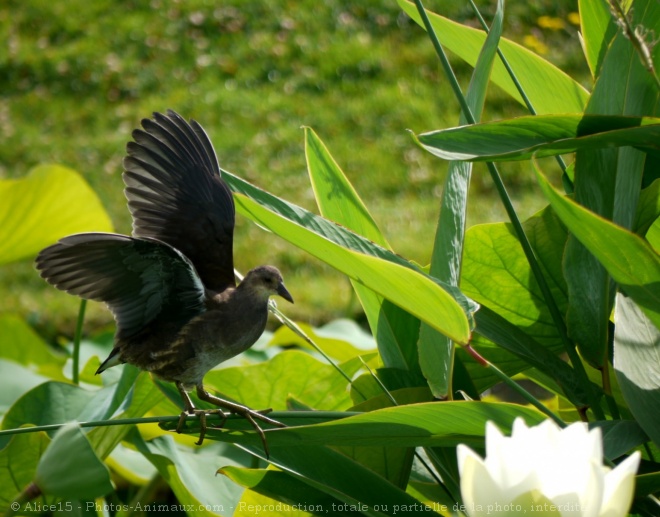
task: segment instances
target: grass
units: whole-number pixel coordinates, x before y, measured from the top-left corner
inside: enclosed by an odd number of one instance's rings
[[[132,130],[153,111],[171,108],[202,123],[214,141],[221,166],[286,199],[312,210],[315,206],[306,173],[301,125],[311,126],[319,134],[356,187],[397,253],[423,264],[429,261],[446,164],[416,148],[405,130],[423,131],[456,125],[459,110],[444,81],[426,34],[400,12],[395,2],[334,0],[325,2],[279,0],[259,2],[189,0],[185,2],[152,1],[148,2],[10,0],[0,5],[0,34],[7,43],[5,55],[0,57],[0,177],[20,177],[36,164],[56,161],[80,171],[99,194],[119,232],[129,233],[130,221],[122,192],[121,161]],[[242,272],[264,261],[280,266],[297,305],[285,310],[296,318],[317,324],[340,316],[354,317],[360,313],[347,281],[331,269],[243,220],[237,222],[235,263]],[[49,287],[36,276],[29,262],[0,267],[0,311],[18,311],[42,328],[57,328],[72,333],[78,301]],[[584,75],[575,28],[566,22],[563,29],[545,29],[538,24],[541,15],[565,21],[577,2],[543,0],[530,7],[512,3],[507,18],[506,37],[545,46],[550,60],[577,75]],[[523,217],[544,206],[527,164],[503,165],[504,178]],[[475,167],[469,224],[506,219],[483,167]],[[495,88],[491,89],[485,119],[508,117],[525,112]],[[467,4],[430,2],[427,6],[460,21],[477,25]],[[89,327],[109,325],[110,315],[93,303],[88,312]],[[458,61],[455,68],[466,85],[470,70]],[[488,20],[493,2],[478,2]]]

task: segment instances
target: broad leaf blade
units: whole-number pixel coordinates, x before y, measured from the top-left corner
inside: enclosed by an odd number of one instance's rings
[[[390,247],[368,210],[353,187],[318,136],[308,127],[305,131],[305,148],[308,170],[318,207],[323,217],[334,221],[386,249]],[[413,371],[419,371],[419,364],[416,345],[419,324],[418,320],[370,289],[351,279],[351,283],[359,299],[372,330],[372,334],[376,336],[380,354],[386,366]]]
[[[582,113],[589,95],[581,85],[555,66],[523,47],[506,39],[501,39],[500,47],[520,82],[529,99],[539,114],[558,113]],[[427,11],[432,24],[442,45],[474,67],[486,37],[484,32],[457,23],[436,14]],[[497,61],[494,67],[491,80],[519,102],[524,103],[516,87],[501,62]],[[405,0],[398,0],[399,5],[413,20],[422,25],[416,6]]]
[[[112,231],[112,225],[108,216],[96,195],[78,173],[65,167],[54,165],[44,165],[34,168],[25,178],[0,180],[0,264],[6,263],[35,255],[42,248],[69,234],[88,231]]]
[[[573,234],[598,260],[626,294],[632,298],[639,305],[650,320],[660,329],[660,256],[640,237],[587,210],[573,201],[560,195],[537,168],[537,176],[541,187],[556,213]]]
[[[657,325],[653,325],[646,315],[630,298],[618,293],[615,313],[614,358],[615,372],[624,397],[637,422],[656,445],[660,446],[660,332]]]
[[[586,59],[593,77],[599,76],[600,67],[610,43],[617,31],[617,26],[612,18],[610,8],[606,0],[579,0],[579,8],[581,28],[581,38]]]
[[[427,322],[442,333],[461,343],[467,343],[470,333],[470,327],[465,312],[447,292],[427,277],[406,267],[343,247],[311,230],[270,211],[251,199],[239,194],[235,198],[238,211],[298,247],[306,251],[401,307],[412,314]]]
[[[610,147],[634,146],[638,147],[657,148],[660,140],[660,119],[652,117],[564,114],[558,115],[530,116],[453,128],[425,133],[417,136],[419,143],[427,150],[438,157],[448,160],[490,161],[519,160],[564,154],[577,151]]]

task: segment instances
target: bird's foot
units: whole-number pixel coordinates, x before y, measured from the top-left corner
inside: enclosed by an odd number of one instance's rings
[[[197,394],[200,399],[213,404],[240,416],[246,419],[260,436],[267,459],[269,455],[265,434],[263,430],[257,422],[258,421],[264,422],[276,427],[286,427],[286,425],[271,418],[266,415],[272,411],[271,409],[257,410],[252,410],[246,406],[219,398],[210,394],[205,390],[202,385],[197,385]]]
[[[254,410],[238,404],[232,404],[230,411],[246,419],[253,427],[259,435],[261,439],[266,457],[267,459],[269,456],[269,452],[265,434],[262,428],[256,421],[259,420],[281,428],[286,427],[286,425],[279,422],[266,416],[266,414],[271,412],[273,409]]]
[[[178,434],[183,430],[184,423],[188,416],[195,415],[199,418],[200,424],[200,435],[196,445],[202,445],[207,429],[207,415],[213,414],[217,414],[221,416],[221,422],[218,424],[211,427],[216,428],[222,428],[226,422],[227,416],[221,409],[209,409],[205,410],[201,409],[194,409],[187,411],[183,411],[180,416],[176,431]]]

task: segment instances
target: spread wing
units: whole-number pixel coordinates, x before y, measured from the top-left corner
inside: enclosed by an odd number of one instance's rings
[[[133,217],[133,236],[158,239],[181,251],[194,265],[204,285],[211,290],[220,291],[235,285],[233,262],[233,237],[235,211],[231,190],[221,178],[218,163],[211,142],[201,126],[194,121],[188,122],[171,110],[165,115],[156,112],[153,119],[142,120],[143,130],[138,129],[133,132],[134,141],[127,145],[128,156],[124,160],[124,179],[129,209]]]
[[[195,316],[205,312],[204,299],[204,288],[193,266],[187,258],[171,246],[155,240],[134,238],[116,234],[102,233],[85,233],[69,236],[40,252],[36,260],[36,266],[43,278],[59,289],[83,298],[105,302],[113,313],[118,325],[117,339],[125,339],[135,334],[152,321],[179,321],[183,324]]]

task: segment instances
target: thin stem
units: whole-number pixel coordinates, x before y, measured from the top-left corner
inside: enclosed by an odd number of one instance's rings
[[[108,420],[77,422],[81,428],[116,426],[117,425],[133,425],[151,423],[168,423],[166,422],[178,423],[180,419],[180,415],[168,415],[161,416]],[[360,414],[359,412],[321,411],[303,411],[287,412],[275,412],[269,413],[269,416],[279,419],[286,417],[294,417],[297,419],[311,419],[316,420],[320,418],[335,419],[341,419]],[[42,431],[46,432],[58,430],[67,423],[51,424],[47,425],[0,430],[0,437],[4,436],[37,432]],[[237,420],[243,420],[241,416],[237,415],[229,415],[226,421]],[[224,419],[217,415],[212,414],[207,416],[208,421]],[[185,420],[198,420],[197,415],[188,415]]]
[[[72,382],[77,385],[79,382],[79,374],[80,366],[79,362],[80,356],[80,345],[82,337],[82,329],[85,315],[87,300],[82,299],[80,305],[76,326],[73,342],[72,365]]]
[[[613,419],[621,419],[618,407],[612,393],[611,385],[610,380],[610,374],[609,363],[607,359],[606,359],[601,370],[601,381],[610,413]]]
[[[470,345],[466,345],[464,348],[478,363],[489,369],[504,383],[519,394],[537,409],[552,419],[562,428],[566,427],[566,423],[562,419],[543,404],[535,397],[493,364],[482,356]]]
[[[565,349],[581,382],[585,389],[589,399],[589,403],[597,418],[603,420],[604,416],[580,358],[573,342],[569,339],[565,323],[557,305],[526,234],[512,204],[498,170],[492,162],[486,162],[487,167],[518,239],[542,294],[555,325],[558,330]],[[414,0],[427,32],[437,53],[450,84],[469,124],[475,124],[475,118],[469,107],[443,48],[439,41],[423,6],[420,0]]]

